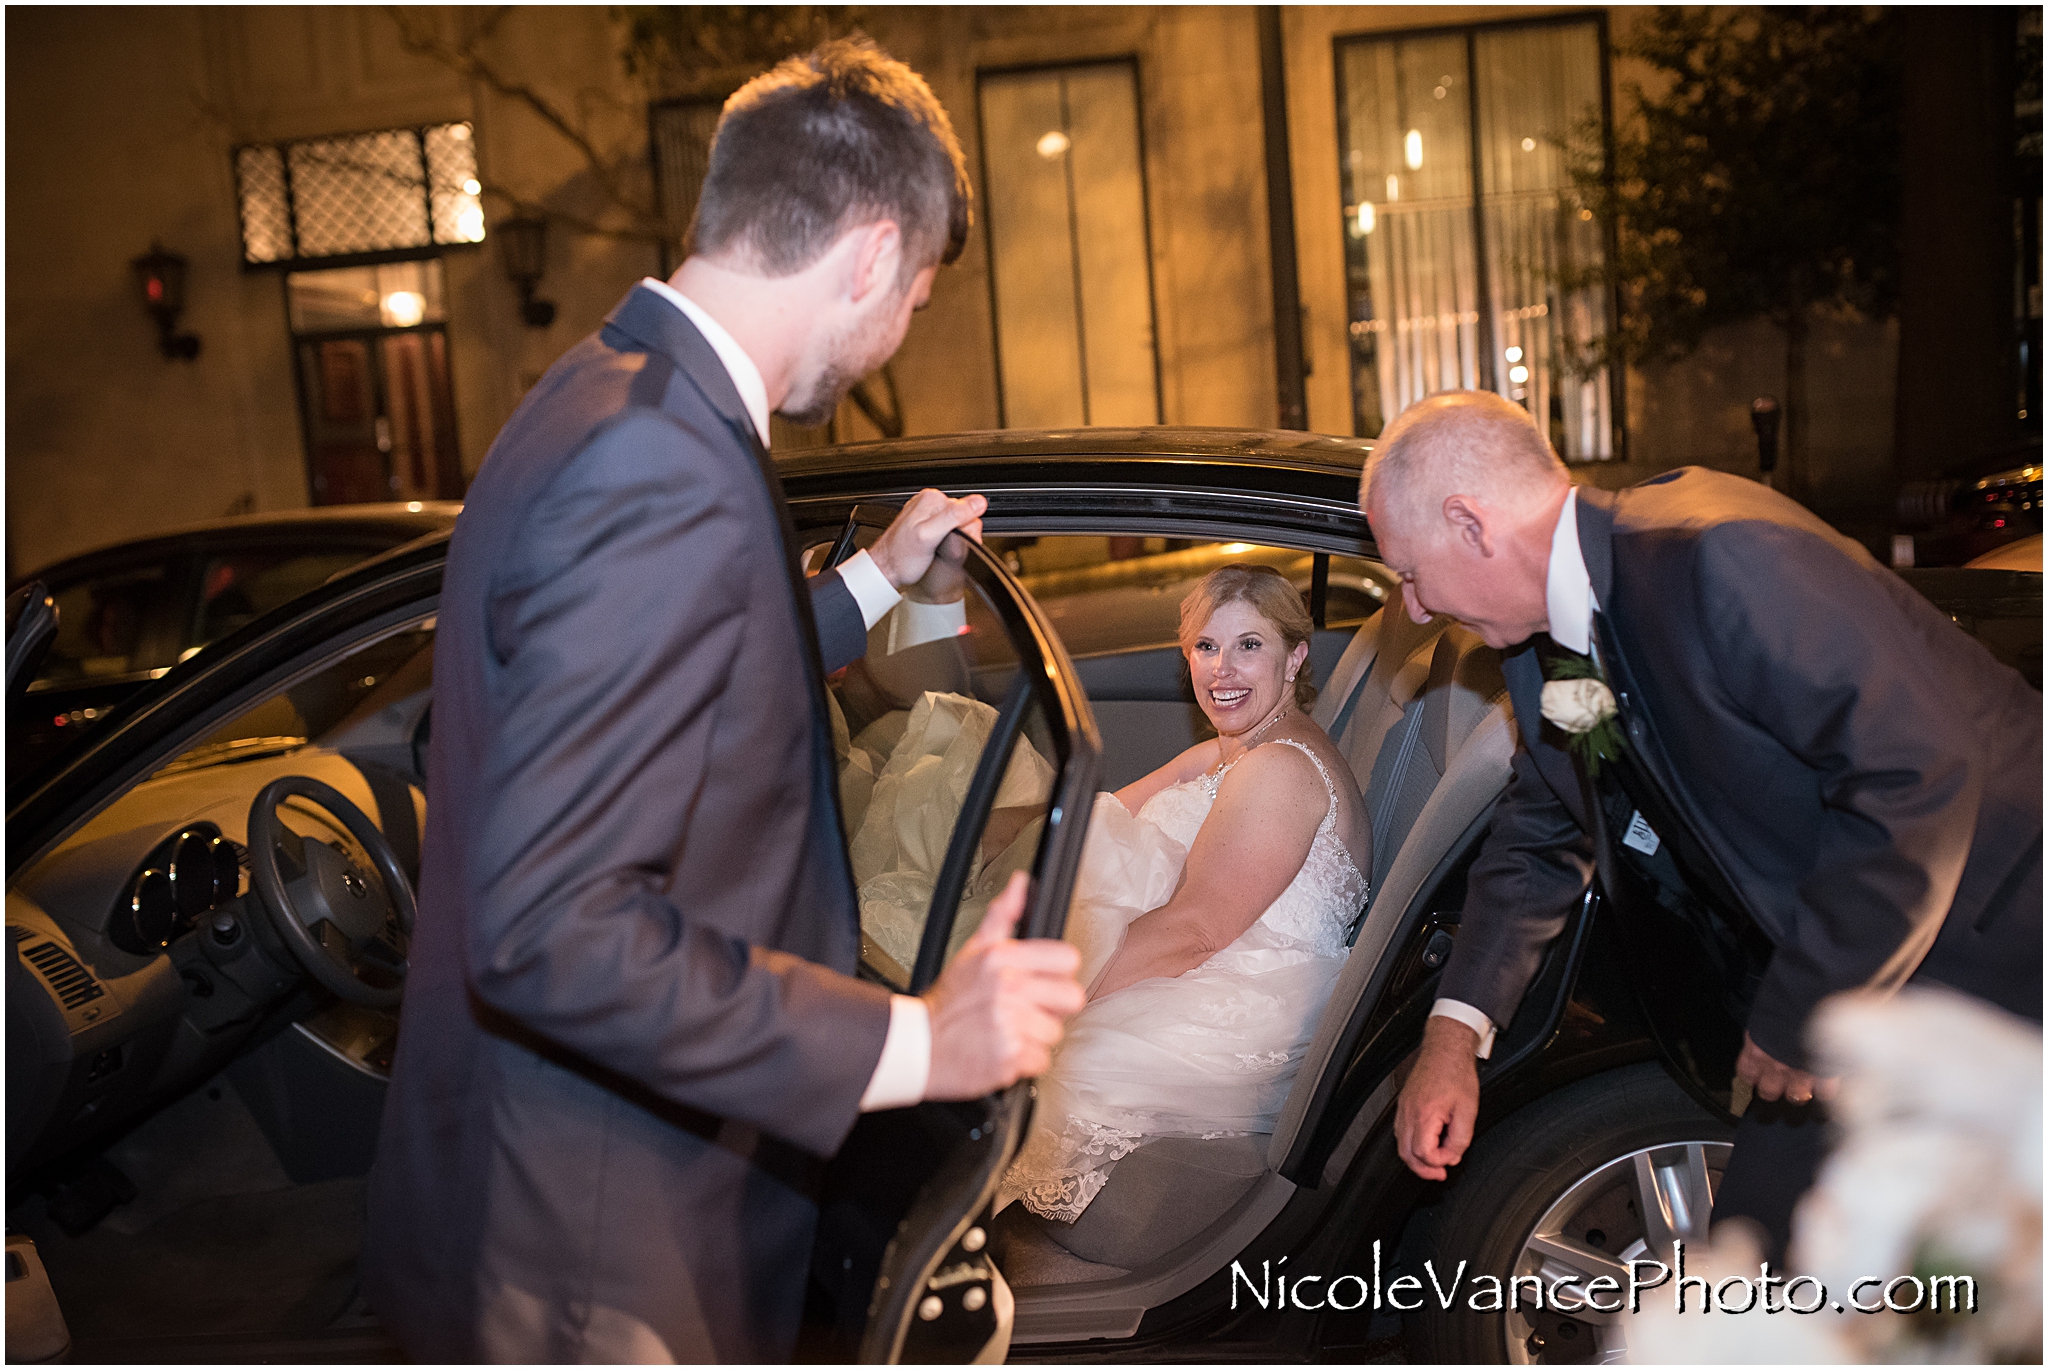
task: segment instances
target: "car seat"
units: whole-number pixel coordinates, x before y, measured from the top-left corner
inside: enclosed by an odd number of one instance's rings
[[[1354,932],[1354,950],[1332,994],[1272,1135],[1158,1139],[1119,1161],[1111,1181],[1075,1224],[1046,1221],[1013,1204],[997,1220],[998,1257],[1013,1288],[1112,1279],[1158,1263],[1237,1207],[1249,1205],[1264,1178],[1292,1189],[1274,1173],[1327,1088],[1319,1085],[1399,925],[1449,851],[1482,820],[1507,783],[1514,740],[1498,653],[1442,616],[1423,626],[1410,620],[1398,590],[1383,609],[1359,629],[1334,668],[1313,712],[1363,781],[1374,833],[1371,891]]]

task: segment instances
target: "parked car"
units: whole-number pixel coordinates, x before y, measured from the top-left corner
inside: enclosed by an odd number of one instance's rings
[[[1366,443],[1298,434],[1158,429],[967,435],[804,452],[781,467],[803,556],[815,570],[874,537],[902,497],[925,485],[988,493],[987,548],[972,555],[961,691],[991,706],[994,718],[921,918],[863,907],[862,975],[905,991],[924,988],[1008,868],[1035,873],[1029,935],[1061,931],[1092,791],[1134,779],[1193,742],[1202,724],[1162,615],[1192,566],[1256,556],[1306,576],[1316,604],[1316,715],[1349,756],[1375,818],[1374,868],[1348,961],[1272,1135],[1166,1140],[1139,1149],[1071,1229],[989,1205],[1028,1118],[1031,1088],[863,1117],[825,1177],[801,1353],[820,1360],[1344,1359],[1399,1328],[1404,1305],[1415,1359],[1597,1361],[1624,1348],[1625,1319],[1541,1310],[1465,1316],[1436,1310],[1422,1261],[1451,1253],[1476,1274],[1600,1275],[1701,1232],[1728,1143],[1736,1025],[1701,968],[1698,936],[1595,888],[1570,920],[1486,1064],[1478,1141],[1448,1185],[1420,1182],[1397,1160],[1392,1102],[1463,915],[1465,874],[1506,780],[1514,735],[1495,654],[1459,625],[1409,621],[1354,501]],[[446,537],[390,552],[230,632],[121,704],[76,754],[8,795],[8,1225],[53,1289],[82,1359],[389,1359],[398,1354],[352,1282],[362,1194],[393,1044],[412,875],[424,811],[433,640]],[[904,697],[876,659],[833,682],[850,737],[889,726]],[[1390,607],[1351,627],[1331,620],[1345,576],[1382,590]],[[1037,805],[1033,823],[992,841],[988,825],[999,787],[1007,815]],[[850,820],[865,800],[851,773],[841,787]]]
[[[459,502],[413,502],[308,509],[211,521],[88,551],[34,571],[9,589],[40,580],[56,601],[61,630],[18,709],[10,709],[7,766],[10,781],[71,746],[121,700],[207,644],[364,559],[453,524]]]

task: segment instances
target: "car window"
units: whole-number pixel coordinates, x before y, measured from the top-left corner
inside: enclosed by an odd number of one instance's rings
[[[408,770],[412,737],[429,698],[435,620],[430,617],[352,647],[237,712],[160,768],[157,775],[171,774],[290,750],[313,742],[381,754]]]
[[[54,595],[58,611],[58,631],[37,680],[64,682],[96,680],[166,666],[156,640],[170,580],[168,563],[155,562],[121,568],[56,589]]]
[[[208,557],[201,576],[199,597],[191,622],[186,625],[180,651],[187,655],[291,599],[324,583],[328,578],[373,554],[376,548],[325,548],[313,551],[273,548],[240,550]]]
[[[863,972],[899,991],[923,986],[971,935],[1013,872],[1034,869],[1060,771],[1043,704],[1019,677],[1020,653],[986,589],[972,582],[948,632],[945,616],[902,604],[871,628],[866,655],[828,681],[842,812],[861,913]],[[872,542],[873,530],[862,529],[856,545]],[[806,559],[820,565],[827,543]]]
[[[1309,598],[1315,557],[1311,553],[1250,543],[1125,536],[1053,535],[1036,537],[990,537],[986,545],[1002,559],[1053,622],[1071,656],[1172,644],[1177,640],[1179,602],[1205,573],[1228,564],[1267,564],[1281,571]],[[1398,579],[1377,561],[1332,555],[1330,565],[1324,624],[1328,627],[1356,626],[1377,611]]]

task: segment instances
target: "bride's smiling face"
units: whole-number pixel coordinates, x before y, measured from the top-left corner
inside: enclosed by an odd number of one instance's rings
[[[1277,627],[1248,602],[1237,600],[1220,605],[1186,647],[1194,692],[1201,708],[1219,733],[1227,737],[1240,736],[1266,723],[1294,695],[1289,676],[1308,654],[1305,642],[1290,651]]]

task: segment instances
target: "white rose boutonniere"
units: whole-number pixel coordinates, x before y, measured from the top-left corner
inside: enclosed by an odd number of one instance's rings
[[[1576,735],[1588,733],[1615,714],[1616,705],[1613,693],[1605,683],[1597,679],[1583,678],[1549,681],[1543,685],[1540,709],[1544,717],[1569,734]]]
[[[1590,658],[1574,655],[1549,662],[1548,674],[1554,676],[1543,684],[1540,703],[1542,716],[1568,735],[1568,746],[1584,765],[1589,778],[1597,779],[1602,763],[1617,758],[1623,749],[1615,696]]]

